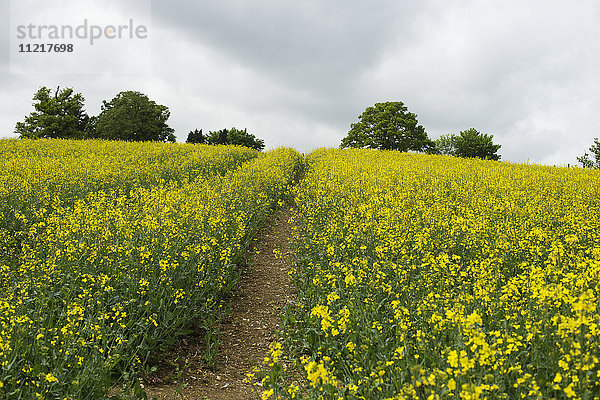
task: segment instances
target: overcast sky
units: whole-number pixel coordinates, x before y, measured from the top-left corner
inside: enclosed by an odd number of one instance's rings
[[[138,90],[171,110],[170,124],[180,141],[185,141],[188,131],[201,128],[206,131],[232,127],[243,128],[265,140],[267,146],[290,145],[304,152],[320,147],[336,147],[365,108],[377,102],[402,101],[417,117],[432,139],[472,127],[493,135],[504,161],[528,161],[546,164],[573,164],[600,134],[600,1],[509,0],[417,1],[383,0],[230,0],[208,1],[190,0],[152,1],[151,14],[145,15],[144,1],[137,0],[141,9],[122,7],[111,12],[115,21],[141,21],[149,26],[146,40],[105,41],[85,50],[80,46],[64,57],[68,72],[15,70],[16,32],[11,24],[23,23],[24,12],[34,20],[37,13],[51,5],[62,13],[60,18],[91,21],[111,4],[129,1],[96,1],[103,9],[88,8],[84,15],[68,8],[70,1],[27,1],[30,11],[21,9],[17,22],[13,9],[23,0],[0,0],[0,22],[3,28],[0,43],[0,136],[13,136],[14,125],[33,110],[31,98],[40,86],[73,88],[85,96],[87,113],[97,116],[102,100],[111,100],[119,91]],[[98,68],[84,69],[87,60]]]

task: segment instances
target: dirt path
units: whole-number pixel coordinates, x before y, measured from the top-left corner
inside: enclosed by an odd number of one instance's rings
[[[206,369],[203,362],[204,342],[201,337],[184,340],[170,355],[166,370],[170,370],[168,374],[163,373],[163,379],[156,377],[146,387],[149,398],[153,397],[158,399],[239,400],[255,399],[251,386],[243,382],[247,372],[254,366],[259,366],[268,352],[268,345],[276,338],[272,335],[279,325],[282,311],[292,295],[288,272],[291,261],[291,229],[288,221],[291,215],[289,207],[272,214],[254,240],[251,249],[246,256],[248,264],[242,272],[241,289],[233,298],[231,302],[232,311],[221,326],[222,335],[216,367],[213,371]],[[164,385],[165,381],[175,382]]]

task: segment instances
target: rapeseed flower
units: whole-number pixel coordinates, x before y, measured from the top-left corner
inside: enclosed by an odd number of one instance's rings
[[[311,361],[304,368],[306,398],[317,398],[326,392],[330,398],[349,396],[356,399],[417,398],[600,398],[600,389],[600,221],[600,173],[592,170],[556,168],[383,151],[318,149],[307,156],[307,176],[296,192],[294,217],[297,266],[294,275],[301,301],[294,311],[295,323],[287,329],[287,349],[302,349]],[[339,385],[332,389],[319,378],[326,370]],[[331,357],[331,365],[318,366],[324,357]]]

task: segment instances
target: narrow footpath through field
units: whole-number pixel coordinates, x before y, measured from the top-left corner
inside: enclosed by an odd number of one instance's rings
[[[146,388],[149,398],[165,399],[216,400],[241,400],[256,399],[251,386],[243,381],[252,366],[259,366],[268,352],[269,344],[276,339],[273,335],[280,322],[280,316],[285,306],[292,298],[292,290],[288,273],[292,255],[291,245],[290,208],[286,207],[271,214],[262,229],[255,238],[246,256],[247,264],[242,272],[240,289],[231,300],[231,312],[221,326],[221,341],[216,366],[213,370],[207,369],[203,361],[204,347],[202,337],[183,340],[170,356],[166,369],[168,373],[164,371],[146,383]]]

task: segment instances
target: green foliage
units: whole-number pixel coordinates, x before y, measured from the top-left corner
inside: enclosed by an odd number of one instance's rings
[[[434,143],[428,138],[423,126],[418,125],[417,115],[408,111],[407,107],[401,102],[387,102],[383,103],[377,103],[373,106],[366,109],[359,117],[359,122],[352,124],[347,136],[342,139],[340,148],[367,148],[389,150],[431,152],[434,148]]]
[[[594,160],[590,159],[587,152],[582,156],[576,159],[581,163],[584,168],[591,168],[600,169],[600,143],[598,138],[594,138],[594,143],[589,149],[589,150],[594,158]]]
[[[190,131],[187,138],[186,142],[189,143],[203,144],[206,143],[206,139],[202,132],[202,129],[198,130],[198,129],[193,130],[195,131]]]
[[[260,151],[264,149],[264,140],[256,138],[253,134],[247,133],[247,129],[239,130],[234,127],[228,131],[227,137],[228,143],[234,145],[238,145],[252,148]]]
[[[168,107],[157,104],[142,93],[134,91],[126,91],[120,93],[109,102],[103,101],[102,110],[97,120],[95,133],[95,137],[110,140],[175,142],[176,138],[172,129],[166,123],[170,115]]]
[[[454,136],[451,141],[454,146],[454,150],[453,154],[458,157],[486,159],[498,161],[501,157],[500,155],[496,154],[501,146],[493,143],[493,135],[483,134],[473,128],[471,128],[460,132],[459,136]]]
[[[85,138],[87,138],[91,139],[95,138],[96,132],[96,127],[98,119],[98,116],[90,116],[88,120],[85,129]]]
[[[438,139],[435,140],[435,152],[439,154],[450,155],[454,155],[456,150],[456,142],[457,136],[453,134],[449,134],[445,135],[441,135]]]
[[[248,134],[247,129],[239,130],[234,127],[229,130],[225,129],[218,131],[210,131],[206,137],[206,141],[208,144],[219,145],[237,145],[252,148],[260,151],[264,149],[264,140],[257,138],[252,134]]]
[[[209,131],[208,135],[206,137],[206,141],[208,144],[215,145],[224,145],[229,144],[228,141],[228,132],[227,128],[219,131]]]
[[[52,97],[51,90],[46,87],[41,87],[33,97],[35,111],[31,112],[29,116],[25,117],[25,122],[17,122],[14,133],[19,134],[20,138],[41,139],[39,138],[55,138],[78,139],[84,138],[86,135],[89,117],[83,108],[85,98],[79,93],[74,93],[73,88],[67,88],[60,90],[59,86]]]
[[[463,131],[459,135],[451,134],[441,135],[435,142],[435,148],[434,153],[469,158],[476,158],[494,160],[499,160],[501,155],[495,154],[501,146],[493,143],[493,135],[482,134],[472,127],[470,129]]]

